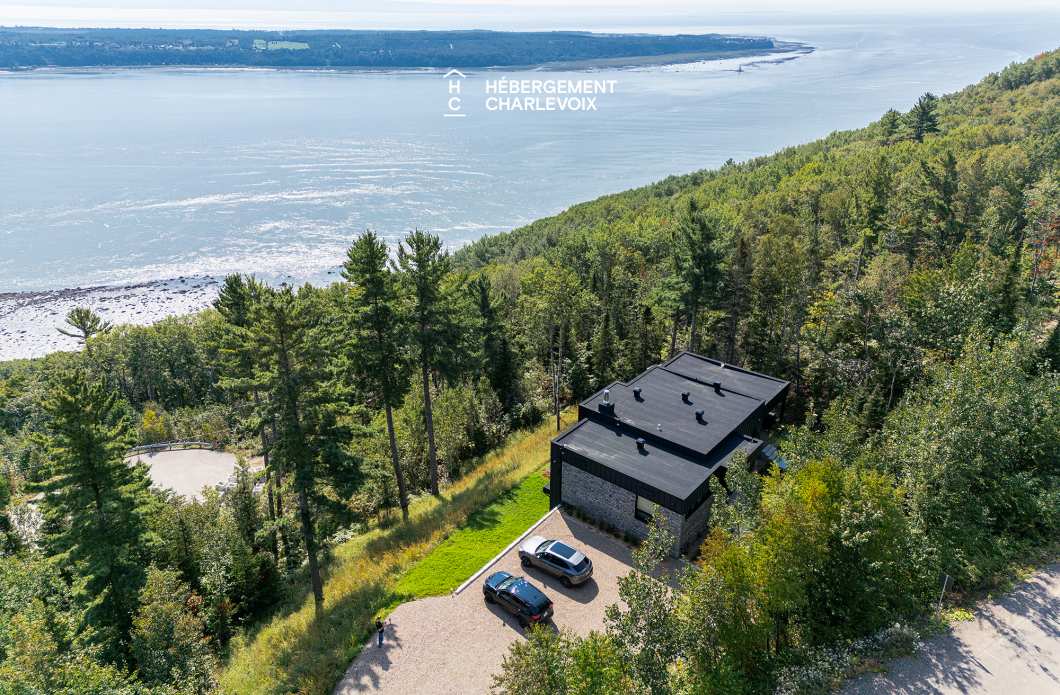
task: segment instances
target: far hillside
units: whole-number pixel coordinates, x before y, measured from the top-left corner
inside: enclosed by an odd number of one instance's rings
[[[729,57],[803,48],[800,44],[782,43],[766,37],[746,37],[715,34],[693,35],[598,34],[587,32],[414,31],[290,31],[286,32],[221,30],[0,28],[0,68],[128,66],[236,66],[302,68],[468,68],[498,66],[535,66],[544,64],[607,61],[633,62],[672,55],[676,61]]]

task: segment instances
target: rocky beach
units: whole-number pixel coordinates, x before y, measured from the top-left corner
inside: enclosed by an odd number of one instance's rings
[[[54,351],[79,349],[79,341],[58,332],[68,311],[77,306],[88,307],[113,324],[147,325],[168,316],[187,314],[206,308],[217,295],[219,281],[211,277],[181,277],[173,279],[115,286],[82,287],[49,291],[0,293],[0,361],[38,357]]]

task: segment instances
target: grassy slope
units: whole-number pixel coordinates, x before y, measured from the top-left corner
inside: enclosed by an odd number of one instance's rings
[[[547,423],[532,431],[513,435],[508,444],[487,457],[477,468],[445,490],[439,498],[424,498],[412,503],[410,523],[386,529],[375,529],[338,547],[326,572],[324,618],[314,625],[311,596],[278,615],[251,635],[234,641],[230,659],[218,678],[221,692],[235,694],[328,693],[366,640],[376,612],[395,604],[397,579],[471,517],[547,463],[553,428]],[[566,423],[573,421],[573,409],[564,414]],[[535,489],[540,490],[541,480],[535,480]],[[450,580],[458,574],[452,571],[447,576]]]
[[[490,505],[474,513],[466,523],[407,573],[395,584],[394,592],[405,599],[446,594],[452,591],[510,543],[548,511],[548,497],[541,492],[546,481],[540,474],[529,476],[519,485],[503,495]]]

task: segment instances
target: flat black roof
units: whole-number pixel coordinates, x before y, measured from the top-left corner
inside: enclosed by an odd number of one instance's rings
[[[774,400],[789,387],[790,382],[763,374],[755,372],[689,352],[684,351],[661,365],[662,368],[674,373],[709,385],[717,380],[723,387],[761,400],[772,406]]]
[[[708,454],[761,407],[763,403],[759,399],[723,388],[717,391],[711,387],[656,366],[649,369],[627,384],[616,383],[607,389],[609,401],[614,404],[614,416],[624,424],[649,436],[664,439],[701,456]],[[603,399],[603,390],[583,402],[584,408],[597,412]],[[703,421],[698,421],[695,415],[697,410],[703,410]],[[637,387],[641,388],[639,400],[634,391]],[[687,402],[681,397],[686,391],[689,395]]]
[[[710,492],[706,482],[720,468],[727,467],[733,454],[742,450],[752,457],[762,448],[763,442],[747,434],[757,434],[767,411],[781,401],[790,383],[685,351],[662,364],[649,368],[627,383],[616,382],[580,403],[581,421],[554,439],[552,443],[574,455],[562,459],[685,514],[695,509]],[[645,440],[642,448],[637,446],[637,438]]]
[[[640,482],[678,500],[696,500],[691,508],[697,507],[701,497],[705,497],[709,477],[727,464],[734,453],[741,450],[752,456],[764,444],[761,440],[733,433],[712,452],[707,462],[700,463],[663,445],[645,442],[642,450],[637,446],[638,433],[630,431],[619,424],[609,426],[593,420],[584,419],[554,440],[557,444],[614,472]]]

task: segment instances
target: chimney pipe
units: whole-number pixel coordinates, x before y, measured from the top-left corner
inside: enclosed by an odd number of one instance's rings
[[[704,418],[704,409],[697,409],[695,412],[695,416],[696,420],[702,424],[706,424]]]
[[[610,403],[610,393],[609,389],[604,389],[603,392],[603,403],[606,404]]]
[[[690,392],[688,391],[684,391],[681,395],[682,401],[686,403],[690,403]]]
[[[720,394],[722,389],[721,382],[719,381],[714,381],[712,385],[715,391],[715,392]]]
[[[633,388],[633,392],[634,396],[637,401],[643,401],[642,394],[642,388],[638,386]]]
[[[646,444],[644,438],[637,438],[636,443],[638,451],[645,454],[645,446]]]

